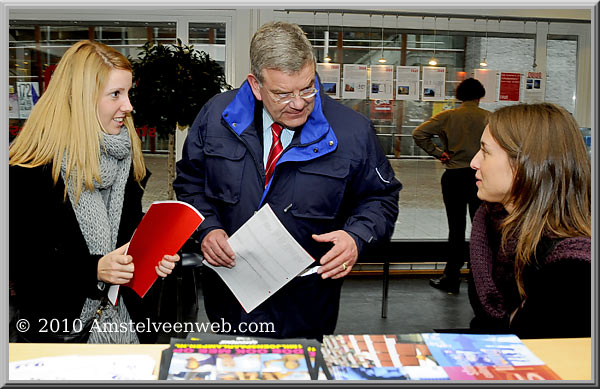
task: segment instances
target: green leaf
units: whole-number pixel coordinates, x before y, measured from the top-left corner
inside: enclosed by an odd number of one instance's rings
[[[145,126],[155,127],[159,136],[167,138],[169,134],[175,133],[177,123],[182,126],[187,126],[191,125],[202,106],[212,97],[223,90],[233,89],[226,83],[223,70],[216,61],[212,60],[207,53],[196,50],[191,46],[183,45],[181,39],[177,38],[177,45],[164,45],[160,43],[154,46],[153,42],[146,42],[141,48],[141,52],[135,60],[130,59],[133,69],[133,85],[130,95],[131,102],[134,108],[134,121],[137,127]]]

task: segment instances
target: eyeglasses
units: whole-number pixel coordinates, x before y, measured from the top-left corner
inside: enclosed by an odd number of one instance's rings
[[[297,95],[294,93],[274,93],[270,91],[269,92],[273,97],[276,102],[282,104],[288,104],[293,101],[297,97],[307,100],[313,97],[317,94],[317,90],[314,86],[306,89],[301,90]]]

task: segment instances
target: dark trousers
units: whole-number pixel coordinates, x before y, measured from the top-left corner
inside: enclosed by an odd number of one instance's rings
[[[343,280],[323,279],[318,274],[314,274],[302,277],[296,277],[251,312],[246,313],[233,294],[216,272],[205,266],[202,275],[202,283],[205,307],[208,318],[213,323],[227,322],[232,327],[220,332],[238,336],[252,336],[276,338],[307,338],[322,341],[323,335],[333,334],[337,322],[341,288]],[[257,332],[240,333],[238,329],[247,330],[255,329]],[[258,323],[250,327],[249,323]],[[245,324],[240,328],[240,322]]]
[[[442,175],[441,182],[443,198],[445,206],[449,229],[448,244],[448,257],[444,273],[447,277],[457,279],[460,275],[460,271],[466,258],[468,262],[468,251],[465,239],[467,208],[472,222],[475,213],[481,204],[481,200],[477,196],[477,189],[475,175],[475,171],[470,168],[448,169]]]

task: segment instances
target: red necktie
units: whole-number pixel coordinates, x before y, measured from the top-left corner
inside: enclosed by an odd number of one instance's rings
[[[279,124],[273,123],[271,127],[272,137],[272,142],[266,166],[265,172],[266,176],[265,183],[265,187],[267,186],[271,178],[276,164],[283,151],[283,147],[280,138],[281,133],[283,129]]]

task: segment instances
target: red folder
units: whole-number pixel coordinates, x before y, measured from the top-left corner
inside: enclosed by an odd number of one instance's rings
[[[144,296],[158,277],[155,268],[165,255],[174,255],[190,237],[204,219],[200,212],[188,203],[177,201],[157,201],[151,205],[135,231],[128,247],[127,254],[132,256],[135,269],[133,278],[125,286],[132,288],[140,297]]]

